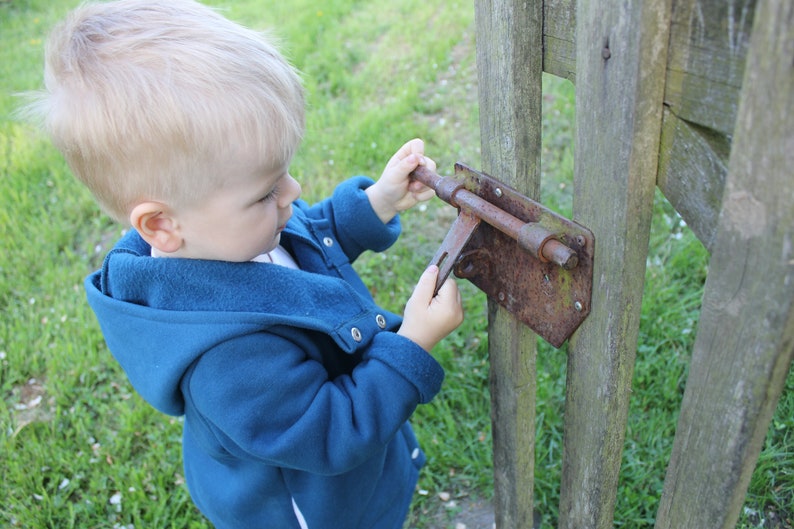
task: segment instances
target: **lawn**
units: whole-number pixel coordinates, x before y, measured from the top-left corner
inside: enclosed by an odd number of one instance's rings
[[[122,229],[99,212],[88,193],[73,180],[59,155],[32,127],[13,117],[19,93],[41,86],[43,42],[48,30],[77,0],[0,0],[0,241],[0,300],[3,319],[0,329],[0,407],[2,471],[0,482],[0,526],[32,528],[209,528],[188,498],[180,466],[180,421],[154,412],[135,394],[107,350],[82,290],[82,279],[97,266]],[[355,173],[378,176],[386,160],[407,138],[422,136],[441,173],[450,174],[455,160],[480,167],[473,3],[443,0],[213,1],[231,18],[256,28],[272,28],[288,58],[304,73],[309,102],[307,138],[291,168],[309,202],[325,196],[338,182]],[[632,400],[614,525],[636,528],[652,527],[671,447],[708,266],[708,253],[660,195],[656,201]],[[417,411],[413,423],[430,459],[419,484],[409,526],[418,529],[454,527],[454,516],[467,503],[491,498],[492,480],[485,297],[474,288],[461,281],[467,314],[465,324],[433,351],[448,372],[441,395]],[[436,199],[404,215],[404,236],[389,252],[365,255],[356,265],[379,303],[398,312],[453,219],[454,210]],[[790,375],[750,487],[740,527],[792,527],[794,508],[794,375]],[[556,526],[561,459],[566,353],[541,343],[538,355],[536,481],[535,497],[544,528]],[[543,202],[570,217],[572,189],[574,88],[569,82],[550,77],[544,80]]]

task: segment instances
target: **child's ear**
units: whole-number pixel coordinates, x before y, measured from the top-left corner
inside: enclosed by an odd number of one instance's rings
[[[167,205],[157,202],[144,202],[136,205],[130,213],[130,221],[132,226],[150,246],[164,253],[172,253],[181,248],[183,241],[178,229],[179,225]]]

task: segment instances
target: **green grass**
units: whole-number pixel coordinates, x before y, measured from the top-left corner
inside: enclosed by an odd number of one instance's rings
[[[191,504],[181,474],[179,421],[155,413],[133,391],[106,349],[82,290],[82,278],[95,268],[121,229],[99,213],[88,193],[74,181],[57,153],[31,128],[10,117],[18,101],[12,94],[40,86],[42,45],[48,27],[78,1],[0,1],[0,234],[3,252],[0,258],[0,359],[1,425],[0,526],[34,528],[210,527]],[[308,134],[292,169],[309,201],[319,199],[345,177],[360,173],[377,176],[386,160],[407,138],[422,136],[442,173],[451,173],[455,160],[480,166],[472,7],[469,2],[434,0],[354,1],[213,1],[230,17],[257,28],[273,27],[290,59],[303,71],[309,95]],[[620,527],[651,528],[663,481],[695,333],[708,255],[663,199],[657,196],[629,421],[615,520]],[[485,296],[467,283],[461,283],[467,312],[466,323],[434,352],[448,371],[444,389],[434,402],[419,409],[413,422],[429,457],[409,524],[416,528],[447,528],[457,508],[438,497],[444,491],[459,506],[469,498],[490,498],[492,493]],[[404,215],[404,238],[388,252],[363,257],[357,267],[379,302],[399,312],[418,276],[448,228],[455,211],[438,200]],[[536,502],[545,528],[556,526],[561,461],[566,352],[541,343],[538,355],[536,471]],[[773,511],[790,525],[794,514],[794,376],[789,376],[787,389],[775,414],[750,489],[740,527],[761,527],[759,518]],[[573,86],[556,78],[546,78],[544,89],[543,202],[570,216],[573,161]]]

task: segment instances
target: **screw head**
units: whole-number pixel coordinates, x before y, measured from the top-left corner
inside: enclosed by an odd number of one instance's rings
[[[584,307],[582,303],[579,301],[575,301],[574,305],[574,309],[578,312],[580,312],[582,311]]]
[[[494,191],[495,195],[498,197],[502,197],[503,193],[502,189],[500,188],[496,188]]]

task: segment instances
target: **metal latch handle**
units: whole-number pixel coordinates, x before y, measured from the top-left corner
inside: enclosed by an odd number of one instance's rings
[[[554,346],[559,347],[587,316],[592,291],[593,261],[595,240],[591,231],[575,222],[563,217],[490,176],[459,163],[455,167],[455,178],[441,176],[424,166],[418,167],[410,177],[434,189],[438,197],[458,209],[458,214],[431,263],[440,266],[436,291],[451,272],[470,281]]]
[[[555,238],[556,235],[537,223],[526,223],[467,190],[462,183],[450,177],[442,176],[424,166],[419,166],[412,174],[413,178],[434,189],[438,197],[462,211],[472,214],[517,241],[519,245],[542,262],[552,262],[567,270],[575,268],[578,264],[578,256],[576,252]]]

